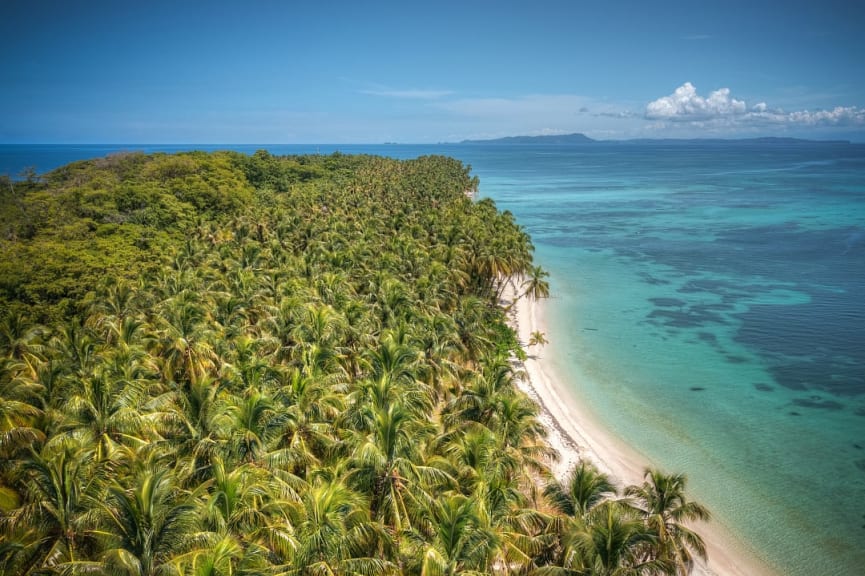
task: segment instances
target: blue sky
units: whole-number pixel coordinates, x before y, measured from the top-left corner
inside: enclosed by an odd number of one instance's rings
[[[715,2],[517,1],[474,0],[425,2],[321,1],[84,1],[2,0],[0,7],[0,143],[323,143],[436,142],[510,135],[581,132],[596,138],[787,136],[865,140],[865,3],[848,0]]]

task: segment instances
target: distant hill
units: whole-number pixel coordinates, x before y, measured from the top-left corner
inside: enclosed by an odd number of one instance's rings
[[[588,144],[598,142],[580,133],[571,133],[573,134],[532,136],[513,136],[495,139],[481,140],[464,140],[459,144],[554,144],[558,145],[581,144]]]

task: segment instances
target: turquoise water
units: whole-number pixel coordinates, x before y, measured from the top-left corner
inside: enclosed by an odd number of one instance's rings
[[[670,145],[620,146],[493,151],[473,159],[483,192],[514,213],[534,238],[538,260],[552,272],[554,298],[550,303],[550,347],[576,393],[611,431],[663,468],[686,472],[694,496],[708,505],[721,523],[786,575],[862,574],[865,566],[865,146]]]
[[[265,146],[275,153],[360,152],[406,157],[432,153],[452,155],[472,164],[481,181],[481,193],[512,212],[533,237],[539,263],[550,270],[554,297],[550,300],[549,348],[579,399],[616,435],[663,468],[687,473],[693,496],[711,507],[716,519],[786,575],[862,575],[865,564],[865,145],[707,144],[600,144],[589,146]],[[120,149],[171,151],[191,146],[0,147],[0,171],[14,174],[30,164],[43,171],[70,161]],[[212,146],[250,152],[263,146]]]

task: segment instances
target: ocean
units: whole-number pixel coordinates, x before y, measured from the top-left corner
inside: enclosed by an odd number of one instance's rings
[[[70,161],[122,150],[236,149],[248,153],[263,147],[274,153],[371,153],[403,158],[442,153],[470,163],[481,181],[480,196],[493,198],[501,209],[510,210],[531,235],[536,248],[536,261],[551,272],[547,356],[554,356],[558,373],[566,375],[575,396],[614,434],[662,469],[687,473],[691,495],[709,507],[715,519],[785,575],[860,575],[865,565],[865,144],[758,142],[600,143],[579,146],[493,145],[76,146],[0,146],[0,173],[15,175],[29,165],[41,173]]]

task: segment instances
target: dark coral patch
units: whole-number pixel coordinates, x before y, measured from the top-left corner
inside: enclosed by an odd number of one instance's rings
[[[841,403],[831,400],[822,400],[811,397],[813,398],[799,399],[794,399],[793,404],[802,407],[822,409],[833,410],[840,410],[844,407]]]
[[[686,302],[682,300],[674,298],[659,297],[657,298],[650,298],[649,301],[653,304],[658,307],[682,307],[686,305]]]

